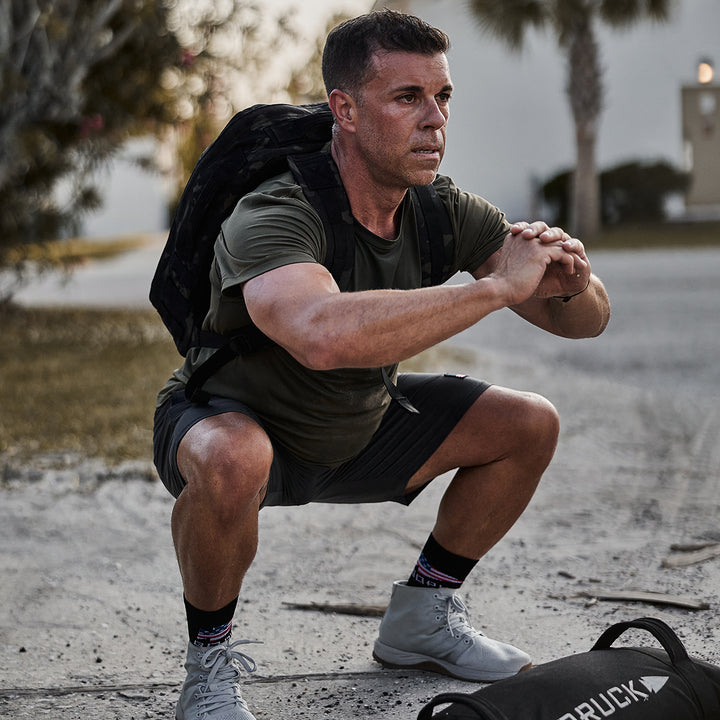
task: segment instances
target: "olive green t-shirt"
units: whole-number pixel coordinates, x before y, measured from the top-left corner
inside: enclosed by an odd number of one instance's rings
[[[390,400],[382,380],[381,368],[353,368],[318,371],[304,367],[282,348],[274,346],[233,360],[209,379],[203,388],[210,393],[236,399],[250,406],[262,420],[270,435],[302,460],[332,467],[353,457],[367,444],[380,422]],[[250,322],[241,289],[245,281],[284,265],[311,262],[322,263],[325,256],[325,234],[320,220],[289,172],[265,182],[253,192],[243,197],[224,224],[215,245],[215,258],[210,272],[211,302],[204,328],[227,334]],[[349,290],[412,289],[421,286],[421,264],[412,199],[408,192],[401,208],[401,226],[396,240],[380,238],[355,221],[355,259]],[[449,212],[456,240],[453,271],[474,271],[500,247],[510,227],[503,213],[480,197],[458,190],[449,178],[439,175],[433,184]],[[192,372],[214,351],[209,349],[193,349],[158,396],[159,405],[172,391],[182,387]],[[397,371],[395,366],[388,370],[393,378]]]

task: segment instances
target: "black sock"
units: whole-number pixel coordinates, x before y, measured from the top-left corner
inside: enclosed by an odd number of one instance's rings
[[[238,599],[236,598],[223,608],[215,611],[203,611],[194,607],[184,597],[190,641],[197,645],[206,646],[220,643],[230,636],[232,628],[232,620]]]
[[[435,539],[431,533],[422,551],[415,567],[407,583],[410,586],[459,588],[467,576],[479,561],[454,554],[442,547]]]

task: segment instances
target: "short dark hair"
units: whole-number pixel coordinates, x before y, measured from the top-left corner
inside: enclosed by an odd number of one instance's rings
[[[323,53],[322,64],[323,79],[328,96],[334,89],[340,89],[351,94],[359,89],[367,79],[373,54],[380,50],[409,52],[426,55],[434,55],[448,52],[451,43],[445,33],[412,15],[386,9],[362,15],[345,21],[334,28],[328,35]]]

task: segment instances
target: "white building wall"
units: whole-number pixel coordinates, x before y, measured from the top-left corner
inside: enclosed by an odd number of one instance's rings
[[[449,55],[453,81],[457,89],[453,101],[447,153],[441,171],[452,176],[460,186],[483,195],[506,211],[511,219],[526,218],[531,211],[531,179],[545,180],[574,163],[574,132],[569,107],[564,93],[565,77],[564,59],[552,34],[532,32],[521,55],[511,53],[499,41],[480,33],[463,0],[408,0],[409,10],[449,33],[453,45]],[[677,2],[671,23],[663,24],[641,23],[626,31],[599,30],[599,40],[606,90],[605,108],[600,123],[598,160],[600,169],[631,159],[664,159],[683,167],[680,85],[694,83],[697,63],[705,55],[720,63],[720,2],[716,0],[684,0]]]
[[[86,216],[82,224],[82,233],[88,237],[98,238],[137,233],[154,233],[162,231],[168,226],[167,208],[168,198],[167,184],[159,173],[143,169],[137,162],[138,158],[151,157],[156,153],[156,143],[151,137],[133,139],[127,143],[120,154],[108,167],[98,171],[95,181],[103,199],[103,206],[97,211]]]
[[[452,176],[460,186],[484,196],[506,211],[511,220],[534,216],[531,187],[534,178],[543,181],[574,163],[574,132],[566,96],[564,60],[552,35],[532,32],[521,55],[510,52],[500,42],[480,33],[463,0],[381,0],[377,6],[400,5],[449,33],[453,45],[449,56],[456,92],[453,100],[447,152],[441,171]],[[697,63],[701,57],[710,57],[720,67],[720,0],[676,0],[676,9],[671,23],[660,25],[645,23],[623,32],[601,29],[599,37],[607,93],[599,133],[598,160],[601,168],[632,159],[665,159],[680,167],[684,165],[680,100],[682,84],[694,84]],[[91,235],[106,235],[139,231],[155,231],[164,227],[166,194],[162,180],[124,162],[118,162],[107,179],[104,210],[87,218],[86,232]],[[334,0],[321,0],[328,14]]]

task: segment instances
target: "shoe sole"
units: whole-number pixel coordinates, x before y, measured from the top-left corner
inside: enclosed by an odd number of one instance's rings
[[[401,651],[376,641],[373,653],[373,658],[384,667],[392,669],[412,669],[429,671],[449,676],[459,680],[490,683],[511,677],[532,667],[532,661],[515,672],[500,672],[496,671],[478,672],[472,672],[465,668],[420,654]]]

